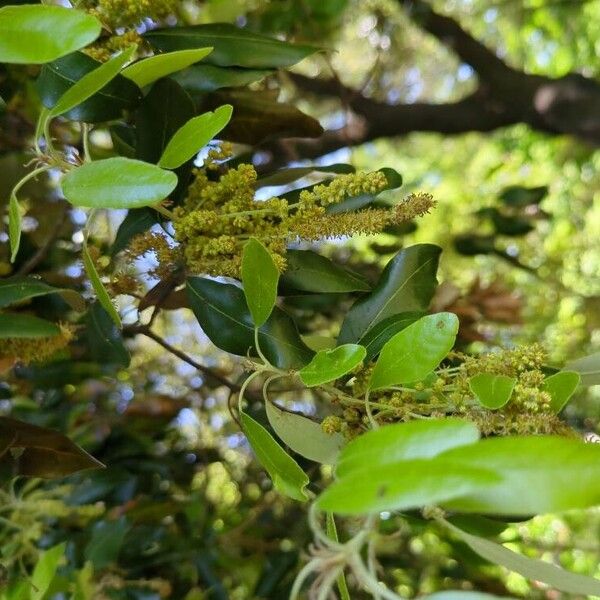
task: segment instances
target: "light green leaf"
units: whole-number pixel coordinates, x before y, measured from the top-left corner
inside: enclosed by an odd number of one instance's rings
[[[485,468],[464,467],[436,457],[432,459],[417,459],[381,465],[376,462],[367,470],[352,471],[329,486],[317,499],[317,504],[320,509],[348,515],[356,515],[391,510],[408,510],[436,504],[482,490],[488,489],[500,480],[499,476]]]
[[[271,402],[266,402],[266,413],[272,428],[285,445],[295,452],[313,461],[325,464],[333,464],[340,450],[346,442],[344,438],[340,433],[329,434],[324,432],[321,425],[301,415],[285,411],[281,409]]]
[[[375,464],[386,464],[418,458],[431,458],[452,448],[473,444],[479,440],[479,431],[473,422],[452,418],[415,421],[384,426],[366,433],[352,440],[343,450],[338,459],[336,470],[337,477],[342,478],[352,472],[364,469],[369,469]]]
[[[65,197],[72,205],[96,208],[136,208],[153,205],[167,197],[177,185],[177,176],[173,173],[142,161],[121,157],[115,157],[85,164],[69,172],[62,180],[62,190]]]
[[[261,327],[268,319],[275,305],[277,297],[277,289],[279,277],[279,271],[269,251],[257,239],[251,238],[244,246],[242,258],[241,273],[244,293],[255,327]]]
[[[452,449],[439,456],[439,460],[449,460],[453,465],[488,469],[502,477],[501,481],[488,489],[473,493],[447,503],[446,507],[460,511],[509,516],[522,516],[563,511],[600,505],[600,446],[573,439],[554,436],[513,436],[485,439],[474,445]]]
[[[336,347],[336,340],[331,337],[315,334],[306,334],[301,336],[303,342],[312,350],[316,352],[323,350],[330,350]]]
[[[34,569],[31,579],[31,589],[30,600],[42,600],[45,596],[55,576],[59,564],[65,552],[66,544],[63,542],[45,551],[39,558]]]
[[[435,593],[424,597],[419,597],[419,600],[517,600],[513,597],[503,596],[502,597],[480,592],[472,592],[460,590],[461,591],[448,591]]]
[[[386,343],[381,352],[372,374],[369,385],[372,390],[380,389],[398,384],[414,382],[422,379],[438,366],[441,361],[445,358],[454,345],[459,325],[458,317],[451,313],[444,312],[423,317],[399,332]]]
[[[308,499],[305,489],[309,481],[308,477],[295,461],[286,453],[265,428],[247,414],[242,412],[240,418],[244,432],[260,463],[269,474],[275,487],[280,493],[297,500],[304,502]]]
[[[208,47],[206,48],[188,49],[154,55],[136,62],[126,67],[121,74],[135,83],[141,88],[144,87],[161,78],[184,69],[206,57],[213,49]]]
[[[87,245],[87,240],[85,240],[82,249],[82,256],[85,269],[100,304],[110,316],[118,328],[122,327],[121,320],[119,314],[115,308],[110,297],[101,280],[97,270],[89,253]]]
[[[175,133],[164,150],[158,164],[162,168],[174,169],[180,166],[192,157],[224,128],[231,118],[234,109],[230,104],[225,104],[214,111],[205,113],[190,120]]]
[[[579,373],[572,371],[561,371],[546,378],[543,383],[543,389],[551,395],[551,407],[554,412],[558,414],[565,406],[577,388],[581,380]]]
[[[506,405],[509,401],[513,391],[514,387],[517,382],[516,378],[503,375],[496,375],[488,373],[481,373],[469,379],[469,387],[481,405],[489,409],[498,409]]]
[[[15,193],[11,193],[9,203],[9,231],[11,254],[11,263],[15,261],[20,246],[21,230],[21,209]]]
[[[60,294],[64,299],[68,303],[77,311],[81,311],[85,310],[85,302],[81,295],[74,290],[62,288],[55,288],[34,277],[12,277],[6,279],[0,280],[0,308],[36,297],[56,293]]]
[[[101,24],[96,18],[86,12],[58,6],[25,4],[18,6],[5,6],[0,9],[0,63],[40,64],[52,61],[86,46],[95,40],[101,32]]]
[[[528,579],[545,583],[558,590],[568,593],[588,596],[592,595],[596,596],[600,595],[600,580],[567,571],[552,564],[539,560],[532,559],[512,551],[487,539],[472,535],[460,529],[445,520],[445,525],[480,556],[494,564],[500,565],[523,576]]]
[[[13,338],[38,338],[53,337],[59,334],[60,330],[58,326],[51,322],[31,315],[16,313],[0,313],[0,339]]]
[[[65,92],[50,111],[48,118],[54,118],[74,108],[92,96],[118,75],[124,65],[130,60],[137,49],[137,45],[133,45],[115,56],[92,71],[85,75]]]
[[[600,352],[596,352],[594,353],[569,362],[565,365],[564,370],[569,371],[573,371],[579,373],[581,377],[581,384],[587,386],[600,385]]]
[[[374,326],[361,338],[360,343],[367,349],[367,363],[378,355],[383,347],[393,336],[413,323],[425,315],[423,312],[414,312],[405,312],[396,314],[381,321]]]
[[[314,356],[310,363],[301,369],[298,373],[298,375],[304,384],[309,387],[317,386],[335,380],[351,371],[356,367],[362,363],[366,355],[366,351],[364,347],[356,344],[346,344],[330,350],[321,350]]]

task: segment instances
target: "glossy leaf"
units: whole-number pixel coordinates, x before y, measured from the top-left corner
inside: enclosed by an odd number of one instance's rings
[[[85,269],[99,302],[104,309],[108,313],[115,324],[118,328],[122,327],[120,316],[113,304],[110,296],[104,286],[101,280],[97,270],[91,257],[87,245],[87,241],[84,240],[82,251],[82,257]]]
[[[0,439],[11,438],[10,448],[23,450],[18,452],[4,452],[0,460],[4,465],[8,465],[14,474],[30,477],[53,478],[63,477],[82,470],[99,468],[104,466],[61,433],[53,430],[41,427],[6,417],[0,417]]]
[[[247,414],[242,412],[240,418],[244,432],[259,461],[271,477],[275,489],[281,493],[294,499],[304,502],[308,499],[305,490],[306,486],[309,482],[308,478],[295,461],[286,453],[265,428]]]
[[[375,462],[367,472],[361,471],[352,471],[329,486],[317,499],[317,504],[321,510],[329,510],[336,513],[348,515],[355,515],[392,510],[409,510],[437,504],[471,493],[487,489],[501,479],[490,470],[483,468],[466,467],[436,458],[432,459],[417,459],[381,465]]]
[[[462,511],[511,516],[522,516],[555,512],[600,505],[600,447],[595,444],[586,444],[580,440],[550,436],[513,436],[515,437],[488,438],[475,445],[452,449],[440,455],[440,459],[449,461],[456,465],[489,469],[502,477],[502,481],[490,488],[447,503],[448,508]]]
[[[367,281],[359,275],[338,265],[329,259],[315,252],[307,250],[288,250],[286,257],[287,267],[281,278],[282,286],[287,290],[295,290],[319,293],[342,293],[356,291],[369,291],[370,287]]]
[[[183,88],[191,93],[201,94],[211,92],[221,88],[238,87],[242,87],[254,82],[260,81],[274,72],[269,69],[256,69],[230,68],[220,67],[212,65],[203,64],[190,67],[174,76],[174,78]]]
[[[266,402],[266,409],[267,416],[274,431],[285,445],[298,454],[313,461],[325,464],[333,464],[340,450],[345,445],[345,438],[339,433],[329,434],[324,432],[321,425],[304,416],[283,410],[271,402]]]
[[[256,238],[251,238],[244,246],[242,258],[241,273],[244,293],[255,327],[261,327],[267,320],[271,314],[276,302],[279,271],[269,251]]]
[[[571,371],[562,371],[550,376],[545,379],[543,385],[543,389],[551,395],[551,408],[555,413],[559,413],[564,407],[570,399],[579,385],[581,377],[578,373]]]
[[[103,88],[118,75],[123,66],[130,60],[138,48],[134,45],[116,55],[107,61],[85,75],[73,85],[67,89],[50,110],[48,117],[53,118],[69,111],[78,105],[84,102]]]
[[[141,88],[146,86],[164,77],[182,70],[203,59],[211,52],[212,48],[198,48],[158,54],[138,61],[128,66],[122,71],[122,75],[132,81]]]
[[[362,363],[366,355],[366,351],[364,347],[356,344],[346,344],[330,350],[323,350],[318,352],[313,358],[310,363],[301,369],[298,374],[303,383],[308,387],[312,387],[333,381],[350,372]]]
[[[65,7],[44,5],[27,5],[18,6],[5,6],[0,9],[0,63],[40,64],[49,62],[86,46],[95,40],[100,35],[101,25],[96,18],[83,11],[69,9]]]
[[[314,46],[292,44],[239,28],[227,23],[218,23],[174,28],[156,29],[148,32],[143,36],[154,47],[164,51],[173,51],[191,48],[212,47],[213,51],[207,58],[206,62],[218,66],[236,66],[257,69],[288,67],[320,50]]]
[[[594,353],[569,362],[565,365],[564,370],[569,371],[573,371],[579,373],[581,378],[581,384],[587,386],[596,385],[600,385],[600,352]]]
[[[399,384],[415,382],[421,380],[437,367],[450,351],[454,345],[459,325],[458,318],[452,313],[438,313],[423,317],[393,336],[382,349],[378,360],[372,373],[369,385],[370,389],[375,390]]]
[[[473,444],[479,440],[479,432],[476,426],[469,421],[452,418],[392,424],[368,432],[349,442],[340,455],[336,467],[336,475],[342,478],[355,471],[369,469],[375,464],[387,464],[419,458],[432,458],[452,448]]]
[[[506,405],[510,400],[514,387],[517,382],[516,378],[503,375],[496,375],[488,373],[481,373],[470,378],[469,383],[469,387],[481,405],[489,409],[498,409]]]
[[[427,311],[437,284],[436,276],[441,248],[430,244],[418,244],[402,250],[388,263],[372,292],[355,302],[343,322],[337,343],[357,342],[373,327],[385,319],[401,312],[416,311]]]
[[[32,574],[30,583],[31,587],[29,600],[41,600],[45,597],[56,574],[60,562],[65,554],[66,544],[63,542],[44,551],[39,557]]]
[[[142,99],[141,90],[131,81],[119,74],[87,99],[61,115],[67,119],[93,123],[107,121],[119,118],[125,110],[133,109]],[[46,65],[42,69],[36,83],[40,98],[44,106],[49,109],[53,107],[64,94],[86,75],[100,67],[101,63],[82,52],[75,52]]]
[[[196,155],[198,151],[217,135],[227,124],[231,118],[233,109],[230,105],[224,105],[211,112],[205,113],[190,120],[177,131],[169,141],[158,163],[161,168],[175,169]]]
[[[30,315],[18,313],[0,313],[0,339],[13,338],[22,338],[26,339],[37,338],[52,337],[60,333],[59,327],[55,324],[46,320]]]
[[[62,190],[66,199],[74,205],[95,208],[137,208],[154,204],[166,198],[174,189],[177,184],[177,176],[171,172],[141,161],[122,157],[115,157],[85,164],[67,173],[62,180]]]
[[[21,232],[21,209],[17,198],[15,194],[11,193],[9,201],[9,233],[11,254],[10,257],[11,263],[15,261],[20,246]]]
[[[229,353],[246,356],[249,351],[254,351],[254,325],[245,298],[243,290],[236,286],[202,278],[188,278],[187,288],[190,305],[203,330],[215,345]],[[259,330],[259,342],[261,350],[273,365],[282,369],[299,369],[309,362],[314,354],[301,340],[294,322],[288,314],[276,307],[267,321]]]
[[[542,582],[556,589],[571,594],[600,596],[600,580],[567,571],[550,563],[530,558],[512,551],[487,539],[472,535],[445,521],[446,526],[475,552],[493,564],[500,565],[523,576],[528,579]]]
[[[22,277],[17,276],[0,280],[0,308],[16,303],[25,301],[32,298],[56,293],[60,294],[64,299],[68,303],[76,310],[81,311],[85,310],[85,302],[79,293],[73,290],[62,288],[56,288],[45,283],[41,280],[33,277]]]
[[[360,344],[364,346],[367,351],[366,361],[368,362],[378,355],[383,347],[393,336],[424,316],[424,312],[404,312],[387,318],[380,322],[369,330],[360,340]]]

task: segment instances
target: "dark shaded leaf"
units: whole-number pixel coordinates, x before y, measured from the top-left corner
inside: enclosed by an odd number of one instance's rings
[[[219,66],[237,66],[255,69],[263,69],[288,67],[319,51],[317,47],[305,45],[293,44],[251,32],[247,29],[241,29],[227,23],[209,24],[173,28],[157,29],[147,32],[144,36],[152,46],[163,51],[173,51],[191,48],[212,47],[213,51],[206,59],[207,63]]]
[[[93,528],[91,538],[84,550],[84,559],[92,562],[96,570],[100,570],[112,563],[116,562],[125,538],[130,526],[125,517],[121,517],[113,521],[101,521],[96,523]]]
[[[141,233],[143,233],[150,229],[154,224],[158,222],[158,213],[152,209],[144,207],[144,208],[133,209],[129,210],[125,218],[118,228],[114,243],[111,248],[111,256],[115,256],[117,253],[126,248],[132,238]]]
[[[92,358],[102,364],[110,364],[125,367],[129,366],[130,358],[129,353],[125,347],[119,330],[109,315],[97,301],[90,308],[86,317],[86,334],[88,342],[89,351]]]
[[[187,288],[190,305],[203,330],[216,346],[233,354],[244,356],[250,351],[254,352],[254,325],[246,301],[243,290],[236,286],[198,277],[188,278]],[[279,368],[286,369],[300,368],[310,361],[314,354],[304,343],[299,336],[295,323],[289,315],[279,308],[275,308],[268,320],[259,330],[259,343],[262,351],[270,362]]]
[[[103,465],[61,433],[53,430],[33,425],[7,417],[0,417],[0,441],[10,439],[9,448],[2,453],[0,460],[4,467],[8,466],[14,475],[21,475],[29,477],[54,478],[63,477],[82,470],[103,467]]]
[[[501,201],[508,205],[518,207],[525,207],[534,204],[539,204],[548,193],[548,186],[532,187],[531,188],[520,186],[511,186],[506,188],[501,192],[500,197]]]
[[[179,73],[174,75],[174,79],[187,91],[194,94],[212,92],[218,89],[232,87],[242,87],[254,82],[259,81],[271,74],[273,70],[262,70],[238,68],[227,68],[203,64],[190,67]]]
[[[114,79],[89,98],[63,115],[66,119],[96,123],[120,118],[124,110],[130,110],[139,104],[142,98],[142,92],[133,82],[118,74]],[[42,102],[46,108],[52,108],[63,94],[84,76],[97,68],[102,64],[82,52],[77,52],[64,57],[44,66],[36,83]]]
[[[18,276],[0,280],[0,308],[32,298],[55,293],[60,294],[66,302],[76,310],[81,311],[85,310],[85,302],[81,295],[74,290],[53,287],[36,278],[30,277],[19,277]]]
[[[356,301],[348,313],[343,323],[338,341],[339,344],[357,342],[373,327],[385,319],[398,313],[412,311],[426,311],[429,305],[437,284],[436,276],[441,248],[430,244],[418,244],[402,250],[387,264],[377,284],[371,293]]]

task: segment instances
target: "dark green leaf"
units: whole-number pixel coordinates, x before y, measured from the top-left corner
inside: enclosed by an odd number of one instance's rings
[[[221,88],[232,87],[242,87],[254,82],[262,80],[273,72],[272,70],[258,70],[238,68],[227,68],[204,64],[193,66],[179,73],[174,76],[175,80],[186,90],[194,94],[211,92]]]
[[[500,565],[510,570],[518,573],[530,580],[543,582],[558,590],[571,594],[592,595],[600,595],[600,580],[567,571],[547,562],[533,559],[514,552],[500,545],[488,540],[465,532],[445,520],[446,526],[471,548],[475,552],[487,560],[494,564]]]
[[[267,320],[271,314],[276,302],[279,276],[279,271],[269,251],[257,239],[251,238],[244,246],[242,259],[241,274],[244,293],[255,327],[261,327]]]
[[[559,413],[567,403],[577,388],[581,380],[579,373],[571,371],[562,371],[548,377],[544,380],[543,389],[551,395],[551,408],[555,413]]]
[[[93,528],[91,538],[84,550],[84,556],[85,560],[90,561],[96,570],[101,570],[117,560],[126,535],[130,527],[125,517],[121,517],[112,521],[101,521],[96,523]]]
[[[600,447],[595,444],[586,444],[578,440],[549,436],[516,437],[488,438],[475,445],[456,448],[442,454],[439,459],[450,461],[454,465],[489,469],[502,477],[502,481],[490,488],[447,503],[447,507],[463,511],[512,516],[534,515],[600,505]]]
[[[469,383],[469,387],[481,405],[489,409],[498,409],[506,405],[509,401],[513,391],[514,387],[517,382],[516,378],[503,375],[496,375],[488,373],[481,373],[470,378]]]
[[[38,5],[24,5],[20,6],[6,6],[0,9],[0,63],[39,64],[49,62],[86,46],[97,38],[101,30],[101,24],[96,18],[86,12],[58,6]]]
[[[104,466],[61,433],[53,430],[33,425],[7,417],[0,417],[0,439],[11,438],[10,448],[15,450],[14,454],[11,450],[4,452],[0,460],[4,464],[8,464],[15,475],[20,475],[30,477],[53,478],[63,477],[82,470],[99,468]]]
[[[128,66],[123,70],[122,75],[132,81],[140,88],[144,87],[164,77],[182,70],[199,61],[205,57],[211,52],[211,48],[197,48],[159,54],[140,60]]]
[[[438,313],[423,317],[393,336],[383,347],[370,379],[369,388],[375,390],[395,385],[409,383],[421,380],[434,370],[447,355],[454,345],[459,325],[458,318],[452,313]]]
[[[191,48],[212,47],[213,51],[207,58],[206,62],[218,66],[236,66],[256,69],[281,68],[288,67],[320,50],[316,47],[305,45],[295,45],[238,28],[233,25],[225,23],[210,24],[152,30],[143,35],[151,45],[163,51],[173,51]]]
[[[286,269],[281,278],[282,286],[286,289],[322,293],[341,293],[355,291],[369,291],[370,287],[367,281],[359,275],[342,267],[325,257],[315,252],[306,250],[288,250],[286,257],[287,264]]]
[[[386,464],[418,458],[432,458],[452,448],[476,443],[479,438],[479,432],[476,426],[468,421],[451,418],[425,421],[414,421],[389,425],[368,432],[352,440],[344,449],[337,460],[336,475],[342,478],[352,472],[371,468],[375,464]]]
[[[301,369],[298,373],[298,375],[304,384],[309,387],[317,386],[337,379],[353,370],[362,363],[366,355],[366,351],[364,347],[356,344],[346,344],[330,350],[321,350],[314,356],[310,363]]]
[[[137,48],[135,45],[134,45],[116,55],[106,62],[101,64],[96,68],[85,75],[66,90],[60,97],[56,103],[50,110],[48,117],[53,118],[61,115],[71,110],[91,97],[102,89],[118,75],[122,67],[131,59]]]
[[[53,287],[34,277],[20,277],[17,276],[0,280],[0,308],[32,298],[46,295],[56,293],[60,294],[75,310],[81,311],[85,310],[85,302],[79,293],[73,290]]]
[[[151,209],[148,208],[130,209],[118,229],[114,242],[111,248],[111,256],[115,256],[117,253],[126,248],[132,238],[139,234],[148,231],[157,221],[157,213]]]
[[[389,317],[378,323],[373,327],[361,338],[360,342],[367,350],[366,362],[370,361],[378,355],[383,347],[393,336],[424,316],[424,312],[404,312]]]
[[[500,195],[502,202],[508,205],[518,207],[525,207],[532,204],[539,204],[548,193],[548,186],[532,187],[512,186],[504,189]]]
[[[436,276],[441,248],[430,244],[419,244],[402,250],[389,262],[372,292],[355,302],[344,320],[338,341],[340,344],[358,341],[374,326],[385,319],[398,313],[410,311],[426,311],[429,305],[437,284]]]
[[[240,416],[244,432],[260,463],[270,475],[275,488],[281,493],[294,499],[304,502],[308,499],[304,489],[310,480],[298,465],[280,446],[266,429],[243,411]]]
[[[203,330],[215,345],[228,352],[246,357],[249,351],[254,351],[254,326],[242,289],[234,285],[221,283],[205,278],[188,278],[187,288],[190,305]],[[290,316],[279,308],[275,308],[268,320],[259,330],[259,342],[261,350],[273,365],[282,369],[298,369],[310,361],[314,353],[302,342],[295,325]]]
[[[389,510],[409,510],[437,504],[468,494],[488,489],[501,479],[491,471],[484,468],[465,467],[439,458],[417,459],[381,465],[377,462],[371,465],[368,471],[352,471],[329,486],[317,499],[317,504],[321,510],[329,510],[338,514],[354,515],[379,512]]]
[[[129,366],[130,360],[129,353],[125,347],[119,330],[109,315],[97,301],[89,309],[86,319],[86,333],[89,351],[92,359],[102,364],[115,365],[125,367]]]
[[[141,91],[134,83],[118,74],[117,76],[89,98],[65,113],[63,117],[72,120],[94,123],[116,119],[120,117],[123,111],[133,109],[142,99]],[[43,105],[47,108],[53,107],[64,93],[87,74],[98,68],[102,64],[82,52],[75,52],[44,66],[36,83]]]
[[[25,314],[5,313],[0,313],[0,339],[13,338],[37,338],[52,337],[60,333],[59,327],[53,323],[37,317]]]
[[[115,157],[85,164],[67,173],[62,180],[62,190],[66,199],[74,205],[95,208],[137,208],[154,204],[166,198],[174,189],[177,184],[177,175],[146,162],[120,157]]]
[[[344,438],[340,433],[329,434],[324,432],[321,425],[301,415],[282,410],[271,402],[266,402],[266,409],[267,416],[272,428],[285,445],[298,454],[313,461],[325,464],[333,464],[340,450],[346,442]]]
[[[227,124],[231,118],[233,108],[229,105],[222,105],[213,112],[207,112],[188,121],[173,135],[167,144],[158,163],[161,168],[175,169],[196,155],[198,151],[217,135]]]

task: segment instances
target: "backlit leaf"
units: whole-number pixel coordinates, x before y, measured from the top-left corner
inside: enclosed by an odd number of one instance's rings
[[[20,6],[5,6],[0,9],[0,63],[40,64],[49,62],[86,46],[95,40],[100,35],[101,25],[96,18],[86,12],[58,6],[25,4]]]
[[[458,317],[452,313],[438,313],[423,317],[398,333],[389,340],[383,348],[371,376],[369,387],[374,390],[399,384],[415,382],[424,378],[445,358],[454,345],[459,325]]]
[[[481,405],[489,409],[497,409],[502,407],[508,403],[512,394],[514,387],[517,382],[516,378],[503,375],[496,375],[488,373],[481,373],[470,378],[469,383],[469,387]]]
[[[555,413],[559,413],[564,407],[570,399],[577,388],[581,380],[581,376],[577,373],[572,371],[561,371],[546,378],[543,383],[543,389],[551,395],[551,408]]]
[[[45,596],[56,574],[59,564],[65,553],[66,543],[63,542],[48,549],[41,554],[38,559],[31,577],[31,588],[29,600],[42,600]]]
[[[565,365],[564,370],[569,371],[573,371],[579,373],[581,377],[581,384],[587,386],[596,385],[600,385],[600,352],[596,352],[594,353],[569,362]]]
[[[330,350],[323,350],[318,352],[313,358],[310,363],[301,369],[298,373],[298,375],[304,384],[309,387],[317,386],[335,380],[351,371],[363,362],[366,355],[366,351],[364,347],[356,344],[346,344]]]
[[[21,209],[15,193],[11,193],[9,201],[9,231],[11,255],[10,258],[11,262],[15,261],[20,246],[21,232]]]

